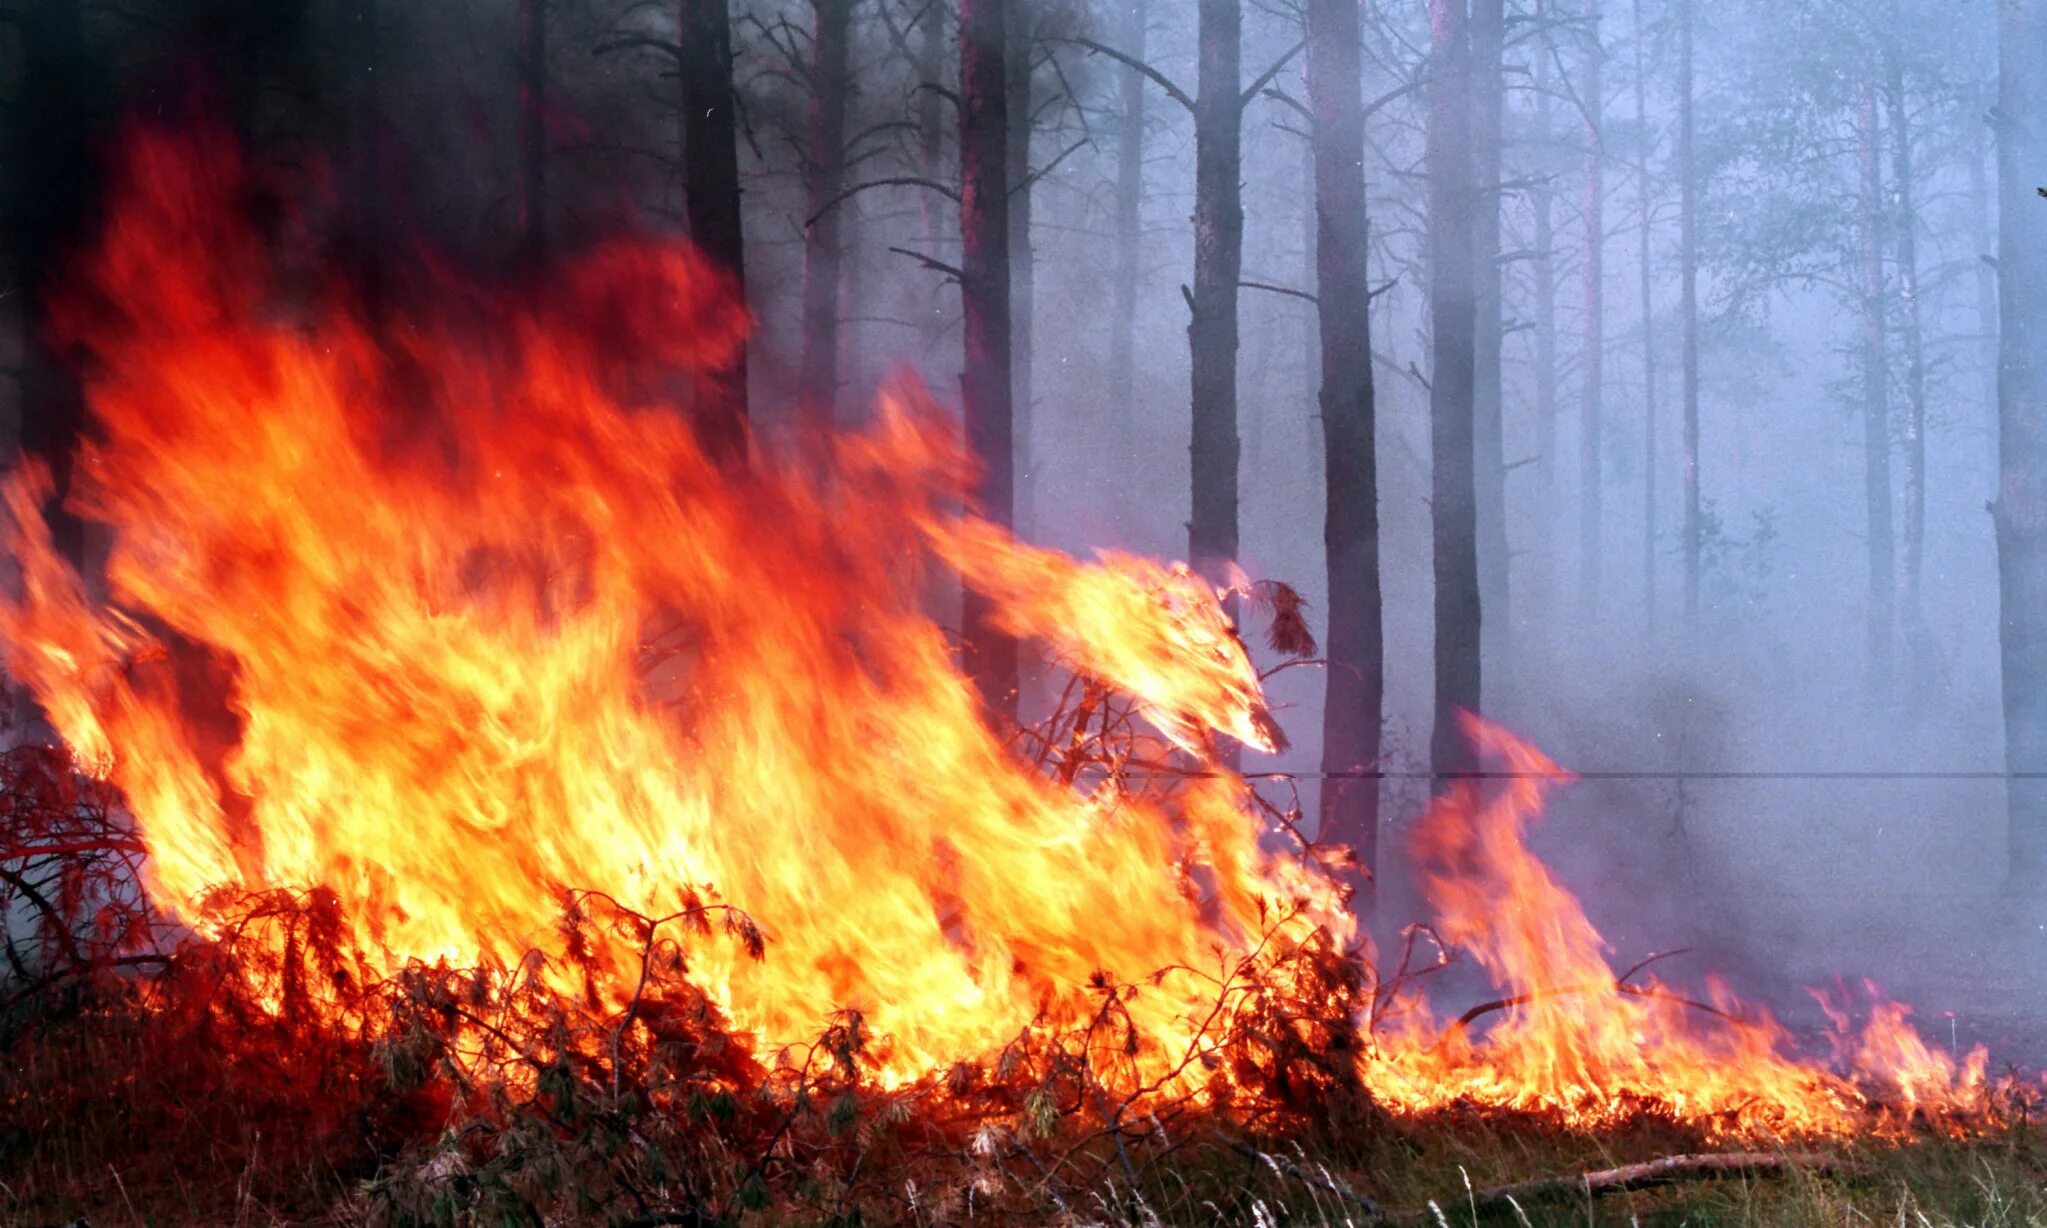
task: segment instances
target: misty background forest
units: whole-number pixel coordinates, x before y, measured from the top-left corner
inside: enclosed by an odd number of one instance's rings
[[[108,143],[126,116],[222,115],[282,195],[319,201],[320,252],[375,301],[398,301],[447,265],[511,282],[550,257],[628,228],[682,233],[740,278],[758,325],[739,367],[697,395],[698,429],[733,452],[824,422],[861,424],[890,373],[910,370],[960,413],[987,509],[1031,540],[1078,552],[1114,546],[1294,586],[1327,665],[1281,669],[1269,684],[1292,749],[1243,763],[1380,866],[1379,922],[1397,926],[1414,906],[1393,854],[1436,774],[1471,768],[1447,712],[1483,710],[1581,773],[1537,837],[1623,953],[1687,943],[1744,977],[1787,984],[1851,964],[1978,1032],[1977,1005],[2033,959],[2046,847],[2047,667],[2047,199],[2047,3],[1978,0],[1008,0],[17,0],[0,11],[6,401],[24,449],[63,470],[84,418],[74,364],[47,342],[42,297],[93,232]],[[1042,703],[1043,672],[951,599],[943,612],[994,702]],[[57,513],[59,545],[90,558],[93,532]]]

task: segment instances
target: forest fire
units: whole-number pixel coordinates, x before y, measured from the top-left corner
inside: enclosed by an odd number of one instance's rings
[[[714,367],[748,327],[720,277],[678,245],[619,242],[569,263],[541,294],[375,325],[337,293],[308,309],[238,205],[247,175],[224,144],[134,137],[103,245],[86,262],[62,326],[91,356],[92,433],[72,504],[112,535],[103,602],[56,553],[40,518],[49,480],[31,469],[7,485],[7,543],[22,583],[0,611],[11,673],[31,687],[69,747],[123,790],[140,820],[153,897],[204,933],[219,889],[330,892],[365,978],[412,963],[534,967],[557,992],[611,1012],[638,1000],[653,934],[621,926],[607,948],[566,960],[559,920],[588,891],[646,918],[725,919],[731,938],[688,942],[687,978],[764,1050],[809,1040],[846,1009],[864,1020],[884,1087],[992,1058],[1030,1030],[1082,1027],[1121,1087],[1223,1095],[1234,1077],[1222,1018],[1261,1009],[1238,978],[1272,972],[1274,952],[1341,949],[1358,936],[1321,858],[1283,846],[1245,784],[1210,752],[1215,734],[1270,748],[1278,732],[1215,592],[1187,571],[1114,554],[1089,564],[1029,546],[960,507],[968,471],[938,413],[908,387],[886,396],[876,426],[738,468],[705,457],[665,391],[666,372]],[[1879,1127],[1895,1109],[1966,1121],[1991,1109],[1985,1057],[1933,1051],[1889,1005],[1829,1063],[1800,1057],[1786,1031],[1717,987],[1703,1004],[1653,982],[1617,984],[1584,911],[1521,843],[1553,765],[1502,729],[1473,720],[1470,732],[1511,774],[1445,791],[1418,824],[1415,851],[1447,945],[1470,952],[1501,987],[1498,1022],[1435,1023],[1412,980],[1382,984],[1354,1075],[1383,1105],[1414,1113],[1457,1103],[1553,1113],[1589,1126],[1655,1111],[1725,1136],[1840,1135]],[[1034,639],[1133,708],[1179,750],[1183,778],[1163,792],[1129,783],[1135,761],[1045,773],[991,727],[917,593],[929,568],[946,567],[996,602],[1008,631]]]

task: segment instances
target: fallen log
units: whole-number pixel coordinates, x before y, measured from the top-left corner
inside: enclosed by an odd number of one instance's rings
[[[1857,1166],[1841,1157],[1817,1153],[1711,1153],[1675,1155],[1603,1170],[1536,1179],[1475,1191],[1462,1201],[1477,1209],[1498,1209],[1527,1203],[1582,1195],[1588,1198],[1678,1182],[1731,1174],[1774,1175],[1795,1170],[1826,1174],[1853,1171]],[[1396,1218],[1404,1220],[1432,1219],[1432,1212],[1410,1212]]]

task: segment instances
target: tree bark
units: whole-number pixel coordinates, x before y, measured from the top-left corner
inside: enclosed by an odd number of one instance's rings
[[[521,177],[520,214],[521,240],[524,255],[529,264],[537,265],[544,257],[547,244],[547,144],[545,118],[547,83],[547,0],[520,0],[519,144]]]
[[[1536,471],[1541,511],[1534,531],[1540,534],[1543,564],[1530,572],[1530,585],[1548,622],[1554,621],[1558,596],[1555,584],[1560,552],[1556,527],[1562,520],[1557,501],[1558,345],[1555,209],[1556,191],[1548,175],[1532,188],[1532,262],[1535,366],[1532,375],[1535,399]],[[1553,123],[1550,37],[1544,32],[1534,52],[1534,139],[1546,150],[1554,139]],[[1548,20],[1547,5],[1538,1],[1537,20]]]
[[[1891,688],[1895,577],[1895,559],[1890,458],[1889,381],[1883,262],[1886,239],[1883,215],[1881,149],[1876,89],[1866,80],[1857,111],[1861,167],[1860,211],[1863,317],[1863,368],[1866,525],[1869,591],[1866,628],[1869,689],[1874,697],[1888,697]]]
[[[960,0],[959,13],[962,294],[964,326],[963,410],[967,445],[981,467],[975,494],[982,514],[1001,526],[1014,523],[1014,490],[1009,209],[1010,164],[1007,151],[1006,18],[1002,0]],[[1015,641],[992,626],[992,603],[970,588],[962,599],[967,670],[990,711],[1013,717],[1017,711],[1018,649]]]
[[[1999,309],[1999,488],[1993,511],[1997,538],[2000,591],[2000,641],[2007,770],[2016,774],[2047,773],[2047,205],[2036,194],[2043,157],[2047,157],[2047,79],[2039,70],[2047,61],[2047,4],[2039,0],[2005,0],[2001,7],[1998,87]],[[2013,887],[2037,891],[2047,870],[2047,783],[2035,776],[2008,782],[2010,873]]]
[[[798,409],[812,425],[829,426],[837,419],[842,284],[843,212],[851,203],[840,199],[846,178],[845,129],[850,90],[849,49],[852,0],[815,0],[810,59],[811,92],[804,165],[805,210],[812,221],[805,234],[801,353],[798,386]]]
[[[1603,52],[1599,39],[1599,11],[1595,8],[1589,15],[1584,86],[1584,259],[1583,278],[1584,344],[1580,447],[1580,615],[1587,618],[1597,609],[1602,587],[1602,477],[1604,353],[1604,258]]]
[[[1902,433],[1904,471],[1902,495],[1903,548],[1899,595],[1899,624],[1904,638],[1906,695],[1916,708],[1932,688],[1932,646],[1923,613],[1923,579],[1926,536],[1926,371],[1916,247],[1917,223],[1913,153],[1902,59],[1895,46],[1886,50],[1885,108],[1888,119],[1894,181],[1891,194],[1892,220],[1894,225],[1905,364],[1906,415]]]
[[[1987,121],[1982,125],[1980,143],[1969,158],[1970,199],[1979,257],[1973,263],[1982,407],[1987,421],[1984,433],[1988,444],[1991,491],[1994,497],[1998,464],[1998,409],[1999,327],[1997,279],[1993,262],[1997,245],[1996,203],[1991,182],[1997,158],[1995,127]],[[1987,113],[1990,105],[1980,108]]]
[[[1143,235],[1142,224],[1147,83],[1139,71],[1124,65],[1120,72],[1115,211],[1116,244],[1109,363],[1110,412],[1114,417],[1112,458],[1135,457],[1135,349]],[[1144,61],[1148,31],[1148,0],[1124,0],[1125,23],[1121,45],[1134,60]],[[1136,509],[1130,505],[1131,483],[1112,479],[1118,523],[1128,525]]]
[[[1466,0],[1428,0],[1431,34],[1427,145],[1427,200],[1431,275],[1430,313],[1432,337],[1431,416],[1435,698],[1431,756],[1436,773],[1468,771],[1474,761],[1458,723],[1458,713],[1479,708],[1481,611],[1477,555],[1474,458],[1475,336],[1477,323],[1474,197],[1470,148],[1470,36]]]
[[[1009,257],[1011,284],[1012,394],[1015,417],[1015,521],[1019,532],[1029,533],[1035,526],[1035,489],[1037,480],[1033,370],[1035,282],[1031,232],[1033,192],[1030,182],[1033,129],[1033,72],[1035,9],[1034,0],[1005,0],[1007,17],[1005,78],[1009,191]]]
[[[1696,225],[1697,183],[1694,146],[1694,0],[1677,0],[1679,57],[1677,158],[1680,195],[1680,294],[1683,421],[1683,543],[1685,611],[1688,624],[1695,624],[1699,615],[1703,531],[1700,477],[1700,376],[1698,346],[1697,274],[1698,264]]]
[[[1645,628],[1652,642],[1658,631],[1658,594],[1656,552],[1658,514],[1657,491],[1658,461],[1658,402],[1652,238],[1654,233],[1645,57],[1647,34],[1643,19],[1641,0],[1633,0],[1635,115],[1640,149],[1637,169],[1639,193],[1639,273],[1642,320],[1644,377],[1643,424],[1644,431],[1642,560]]]
[[[1241,200],[1241,14],[1239,0],[1198,0],[1198,57],[1195,105],[1196,177],[1194,211],[1194,267],[1190,306],[1191,419],[1189,552],[1191,564],[1213,579],[1221,579],[1238,553],[1238,469],[1241,447],[1237,431],[1238,288],[1241,277],[1243,216]]]
[[[1503,0],[1471,0],[1470,23],[1473,71],[1472,116],[1475,204],[1476,324],[1474,342],[1474,442],[1475,498],[1484,667],[1497,686],[1510,656],[1510,543],[1507,529],[1502,370],[1504,325],[1501,261],[1504,5]]]
[[[680,0],[678,12],[685,204],[691,241],[712,261],[727,271],[743,294],[745,265],[737,143],[736,99],[732,75],[731,23],[727,0]],[[694,416],[699,434],[709,454],[728,462],[743,463],[747,452],[746,353],[742,345],[725,369],[707,373],[699,382]]]
[[[1349,845],[1364,872],[1352,905],[1360,917],[1370,917],[1370,880],[1376,872],[1379,780],[1370,774],[1379,768],[1384,688],[1375,404],[1369,321],[1368,236],[1359,0],[1310,0],[1306,13],[1316,228],[1316,287],[1321,362],[1320,407],[1324,441],[1326,507],[1324,533],[1328,594],[1322,766],[1318,838]]]

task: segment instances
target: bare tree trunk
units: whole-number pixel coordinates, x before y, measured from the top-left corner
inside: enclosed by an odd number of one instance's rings
[[[849,203],[838,200],[845,184],[845,128],[850,89],[849,49],[852,0],[815,0],[810,69],[811,94],[804,167],[805,211],[811,222],[806,232],[802,316],[802,343],[798,387],[798,409],[814,424],[829,425],[835,420],[839,386],[840,308],[843,277],[843,213]]]
[[[1861,174],[1862,288],[1864,323],[1863,357],[1865,473],[1869,587],[1867,645],[1870,690],[1875,697],[1888,697],[1891,688],[1895,577],[1891,483],[1888,366],[1883,273],[1884,235],[1880,139],[1876,92],[1873,84],[1865,81],[1858,110]]]
[[[1238,469],[1241,446],[1237,431],[1238,287],[1241,277],[1243,216],[1241,200],[1241,13],[1238,0],[1198,0],[1199,47],[1195,104],[1196,182],[1193,220],[1195,247],[1189,335],[1191,366],[1191,515],[1189,525],[1189,560],[1205,573],[1219,578],[1238,552]]]
[[[928,0],[919,23],[920,39],[917,52],[919,84],[914,111],[917,127],[917,145],[923,176],[934,181],[943,181],[943,124],[945,95],[941,87],[944,76],[948,5],[941,0]],[[918,193],[919,210],[925,242],[929,247],[937,238],[940,227],[938,213],[929,193]]]
[[[1033,377],[1034,317],[1034,253],[1031,236],[1033,193],[1030,181],[1034,118],[1032,109],[1035,6],[1033,0],[1005,0],[1008,20],[1005,79],[1008,132],[1007,155],[1009,170],[1009,255],[1012,301],[1011,317],[1013,402],[1015,417],[1015,517],[1017,530],[1027,533],[1035,529],[1036,462]]]
[[[2047,874],[2047,784],[2038,775],[2047,772],[2047,205],[2035,193],[2043,157],[2047,155],[2047,81],[2039,70],[2047,61],[2047,5],[2038,0],[2008,0],[2001,6],[1998,113],[1999,193],[1999,487],[1994,509],[1999,561],[2002,672],[2007,771],[2023,775],[2008,782],[2011,883],[2018,889],[2038,890]]]
[[[1378,776],[1383,715],[1384,676],[1374,393],[1369,317],[1367,196],[1363,171],[1364,128],[1359,0],[1310,0],[1307,12],[1308,86],[1313,122],[1317,307],[1321,361],[1320,406],[1325,448],[1325,558],[1329,588],[1326,681],[1318,837],[1352,847],[1364,872],[1353,910],[1369,920],[1371,882],[1377,866]]]
[[[1702,517],[1700,475],[1700,443],[1696,209],[1697,185],[1694,148],[1694,0],[1677,0],[1679,56],[1679,127],[1677,141],[1680,195],[1681,354],[1683,413],[1683,534],[1685,609],[1688,624],[1696,623],[1699,614],[1702,542]]]
[[[1511,654],[1510,577],[1510,544],[1507,531],[1502,372],[1502,354],[1504,330],[1501,255],[1504,0],[1471,0],[1470,21],[1473,81],[1471,98],[1475,201],[1476,322],[1474,344],[1474,458],[1480,600],[1484,615],[1482,659],[1497,688]]]
[[[1970,197],[1979,258],[1973,262],[1982,396],[1986,419],[1984,434],[1988,445],[1993,496],[1995,492],[1998,463],[1998,406],[1999,328],[1997,279],[1993,263],[1997,244],[1996,203],[1991,183],[1997,155],[1994,126],[1987,122],[1982,125],[1980,146],[1969,157]]]
[[[1599,11],[1595,8],[1589,15],[1584,94],[1584,265],[1583,274],[1584,344],[1580,453],[1580,614],[1588,616],[1597,609],[1602,585],[1602,458],[1604,358],[1604,223],[1603,90],[1602,71],[1604,52],[1599,40]]]
[[[1641,0],[1633,0],[1633,21],[1636,125],[1641,146],[1637,169],[1640,213],[1639,272],[1643,336],[1644,390],[1644,488],[1642,557],[1645,627],[1652,642],[1658,630],[1656,543],[1657,536],[1658,412],[1654,285],[1652,264],[1653,214],[1647,108],[1647,83],[1644,54],[1647,35],[1643,20]]]
[[[1532,259],[1535,365],[1532,375],[1535,398],[1537,480],[1542,511],[1535,531],[1541,535],[1542,565],[1531,570],[1531,587],[1537,592],[1546,622],[1554,623],[1558,596],[1555,584],[1559,563],[1557,483],[1558,347],[1555,209],[1556,190],[1546,175],[1532,190]],[[1553,120],[1550,40],[1545,32],[1534,52],[1535,140],[1546,148],[1554,138]],[[1537,20],[1548,20],[1547,5],[1539,2]]]
[[[519,141],[521,172],[520,218],[524,256],[535,265],[544,257],[547,244],[547,162],[546,101],[548,74],[547,27],[548,21],[547,0],[520,0],[520,54]]]
[[[1902,60],[1894,47],[1887,50],[1885,104],[1890,130],[1894,183],[1892,192],[1900,297],[1903,305],[1902,336],[1905,351],[1907,408],[1903,432],[1903,545],[1899,616],[1906,657],[1906,696],[1916,705],[1926,698],[1932,684],[1932,645],[1923,614],[1922,589],[1926,535],[1926,374],[1917,262],[1914,166]]]
[[[1119,464],[1135,456],[1135,347],[1143,237],[1142,216],[1147,83],[1137,69],[1125,66],[1120,74],[1115,223],[1117,238],[1109,381],[1114,444],[1109,453]],[[1148,31],[1148,0],[1124,0],[1125,23],[1121,43],[1133,59],[1143,62]],[[1118,523],[1128,527],[1133,512],[1130,481],[1112,481]]]
[[[1009,205],[1010,166],[1007,149],[1006,18],[1002,0],[961,0],[959,11],[962,294],[964,325],[963,413],[968,447],[982,469],[976,494],[982,515],[1005,527],[1014,521],[1014,492]],[[962,598],[967,670],[990,710],[1013,717],[1017,711],[1018,645],[992,625],[993,608],[985,597],[969,588]]]
[[[1472,181],[1470,33],[1465,0],[1429,0],[1431,35],[1427,141],[1428,215],[1431,280],[1430,305],[1432,338],[1431,409],[1435,699],[1431,754],[1436,773],[1467,771],[1473,760],[1457,719],[1460,712],[1479,710],[1481,605],[1478,574],[1474,458],[1475,336],[1477,324],[1474,194]]]
[[[678,11],[685,204],[691,240],[708,258],[727,271],[743,294],[745,266],[737,143],[736,102],[732,74],[731,24],[727,0],[680,0]],[[707,373],[699,382],[695,412],[696,425],[708,453],[725,461],[744,462],[747,451],[746,355],[742,345],[724,370]]]

